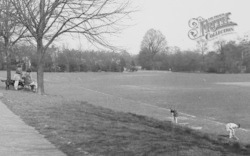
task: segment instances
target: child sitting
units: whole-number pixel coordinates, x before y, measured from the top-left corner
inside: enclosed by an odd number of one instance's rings
[[[22,78],[21,74],[22,74],[20,70],[16,70],[16,74],[15,72],[13,79],[15,80],[14,87],[15,90],[18,90],[19,81],[23,81]]]
[[[36,91],[37,85],[32,79],[31,74],[31,69],[28,69],[24,75],[23,77],[24,81],[24,85],[30,87],[32,91]]]

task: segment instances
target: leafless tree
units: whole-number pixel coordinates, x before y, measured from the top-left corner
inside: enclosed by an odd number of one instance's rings
[[[225,72],[226,70],[226,55],[225,46],[227,42],[225,40],[221,39],[220,39],[214,42],[214,44],[215,50],[216,48],[219,55],[219,60],[221,63],[221,67],[220,72]]]
[[[167,46],[167,42],[164,35],[159,31],[152,29],[151,29],[147,31],[141,43],[141,49],[146,49],[151,52],[152,55],[154,56],[156,53],[166,50]]]
[[[206,40],[202,39],[201,39],[197,41],[197,47],[199,52],[200,50],[202,57],[202,68],[201,66],[202,70],[203,72],[204,70],[205,66],[204,68],[205,64],[205,59],[204,55],[205,53],[208,49],[208,42]]]
[[[162,52],[166,52],[167,50],[167,42],[164,35],[159,31],[154,29],[149,29],[144,36],[142,41],[141,44],[141,49],[139,55],[139,61],[141,65],[144,64],[143,66],[149,66],[146,68],[150,69],[148,68],[154,69],[155,67],[154,58],[157,53]]]
[[[120,29],[119,25],[121,20],[132,12],[129,7],[130,3],[129,0],[10,0],[15,8],[17,12],[16,17],[28,30],[35,40],[37,45],[37,54],[38,66],[37,71],[38,91],[39,95],[44,93],[44,75],[43,71],[44,59],[44,54],[46,53],[46,49],[50,46],[53,41],[61,35],[67,33],[75,33],[83,35],[92,43],[97,43],[101,45],[106,47],[110,47],[110,45],[105,38],[105,34],[109,35],[115,33]]]
[[[13,14],[17,13],[16,12],[15,8],[12,6],[10,1],[8,0],[1,0],[0,3],[0,35],[2,38],[4,42],[4,48],[3,50],[6,57],[7,78],[7,79],[11,79],[11,67],[10,69],[11,61],[11,54],[12,50],[11,49],[24,35],[26,31],[22,25],[14,18],[13,19]]]

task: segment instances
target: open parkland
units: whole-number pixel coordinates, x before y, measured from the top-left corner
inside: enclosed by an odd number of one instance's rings
[[[128,112],[151,117],[161,120],[171,121],[172,119],[169,109],[177,109],[179,113],[178,124],[197,130],[224,136],[228,134],[225,129],[225,124],[229,122],[240,123],[242,127],[236,131],[236,135],[240,138],[240,142],[250,144],[250,74],[214,74],[192,73],[180,73],[160,71],[139,71],[137,72],[112,73],[106,72],[99,72],[95,73],[91,72],[81,73],[46,73],[44,74],[46,96],[52,96],[61,97],[68,100],[85,101],[91,104],[107,108],[118,111]],[[11,92],[17,92],[12,90],[5,90],[5,85],[1,82],[0,87],[3,97],[6,93],[10,96]],[[33,93],[20,92],[17,96],[25,96],[28,94],[38,96]],[[0,78],[6,78],[6,72],[0,71]],[[29,102],[40,99],[31,98]],[[35,73],[32,73],[35,79]]]

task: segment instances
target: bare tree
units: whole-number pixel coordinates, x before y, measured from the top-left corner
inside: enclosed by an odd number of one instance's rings
[[[202,57],[202,68],[201,66],[202,70],[203,72],[204,70],[205,66],[204,68],[205,64],[205,59],[204,55],[205,53],[208,49],[208,44],[206,40],[202,39],[201,39],[197,41],[197,47],[199,52],[200,50]]]
[[[15,8],[17,12],[16,17],[28,30],[35,40],[37,45],[37,53],[38,67],[37,71],[38,91],[39,95],[44,93],[44,75],[43,71],[44,61],[44,55],[46,52],[46,50],[56,38],[65,33],[75,33],[84,35],[90,43],[97,43],[101,45],[106,47],[110,47],[110,44],[104,38],[105,34],[110,34],[117,33],[120,27],[118,22],[133,11],[129,10],[129,0],[61,0],[10,0]]]
[[[148,69],[154,68],[154,60],[153,60],[155,55],[160,52],[163,52],[167,50],[167,42],[164,35],[159,31],[157,30],[151,29],[147,31],[143,38],[143,39],[141,43],[141,50],[139,54],[139,61],[141,65],[143,64],[147,66]]]
[[[3,50],[6,57],[7,78],[7,79],[11,79],[11,54],[13,45],[17,43],[17,41],[21,39],[26,31],[22,25],[14,18],[13,19],[13,14],[17,13],[9,0],[1,0],[0,3],[0,35],[3,39],[4,43]]]
[[[159,31],[152,29],[151,29],[147,31],[145,35],[141,44],[141,49],[146,49],[150,51],[153,56],[157,53],[162,51],[166,50],[167,46],[167,42],[164,35]]]
[[[222,72],[226,72],[226,53],[225,49],[226,41],[224,40],[220,40],[222,39],[218,40],[215,42],[214,43],[214,47],[216,48],[219,55],[219,60],[221,64],[220,67],[219,71]]]

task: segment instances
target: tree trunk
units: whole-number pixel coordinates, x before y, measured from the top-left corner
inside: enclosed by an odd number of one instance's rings
[[[11,78],[11,61],[9,47],[9,40],[6,38],[4,38],[4,43],[5,41],[4,45],[4,49],[6,56],[6,66],[7,76],[7,80],[10,80]]]
[[[42,42],[43,41],[38,41],[37,44],[38,42],[37,47],[37,58],[38,62],[37,69],[37,93],[39,94],[43,94],[45,93],[44,88],[44,60],[43,56],[44,58],[43,52],[44,54],[44,48]]]
[[[6,68],[7,74],[7,79],[10,80],[11,78],[11,60],[10,55],[11,54],[7,54],[6,61],[6,66],[7,70]],[[9,49],[8,52],[9,53]]]
[[[0,65],[1,65],[0,70],[4,70],[4,65],[3,52],[0,52],[0,60],[1,64]]]

